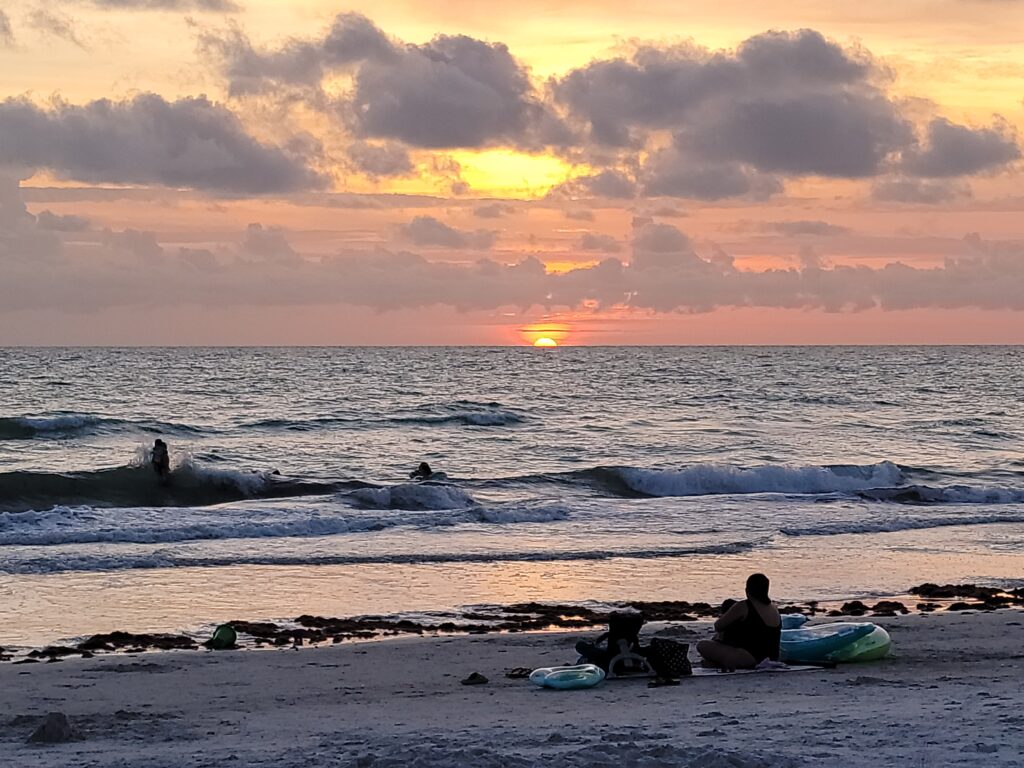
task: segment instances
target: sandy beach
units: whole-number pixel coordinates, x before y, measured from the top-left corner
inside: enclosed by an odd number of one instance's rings
[[[217,764],[272,766],[353,765],[369,768],[396,766],[525,766],[554,762],[574,766],[999,765],[1022,766],[1024,685],[1023,613],[1013,610],[910,615],[875,620],[888,628],[894,640],[894,654],[884,661],[819,671],[689,678],[677,687],[650,689],[643,680],[609,681],[590,691],[554,692],[504,677],[510,668],[546,666],[571,661],[577,632],[529,633],[396,639],[300,649],[115,654],[60,662],[0,666],[0,753],[6,766],[199,766]],[[48,712],[65,712],[83,739],[56,745],[26,745],[25,739]],[[653,626],[644,631],[693,641],[708,634],[707,622]],[[467,687],[458,682],[474,670],[491,679],[487,685]]]

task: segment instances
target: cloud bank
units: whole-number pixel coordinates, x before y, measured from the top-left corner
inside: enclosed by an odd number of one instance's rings
[[[88,241],[65,242],[48,223],[26,211],[15,183],[0,184],[0,305],[7,311],[38,308],[80,313],[121,306],[286,306],[320,304],[350,304],[383,311],[445,305],[462,311],[535,308],[587,310],[625,307],[640,311],[697,313],[724,307],[763,307],[841,312],[871,309],[968,308],[1024,310],[1024,254],[1018,246],[986,243],[976,236],[965,239],[962,255],[933,268],[916,268],[897,262],[876,268],[861,266],[824,266],[818,257],[804,257],[799,268],[743,270],[718,249],[702,257],[684,232],[668,224],[642,223],[634,231],[628,263],[611,256],[591,266],[560,273],[551,272],[533,255],[510,264],[486,257],[467,264],[431,261],[413,252],[383,250],[312,257],[295,252],[284,231],[251,224],[234,245],[208,249],[167,246],[150,232],[105,231]],[[449,240],[460,248],[472,237],[426,216],[412,221],[409,231],[427,245]]]

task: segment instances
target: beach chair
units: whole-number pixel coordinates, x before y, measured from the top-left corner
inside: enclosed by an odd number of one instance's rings
[[[655,672],[642,652],[639,641],[639,633],[645,622],[643,615],[636,612],[613,612],[609,617],[609,629],[593,642],[581,641],[576,644],[576,649],[583,661],[594,664],[605,670],[607,679],[642,676],[653,676]]]

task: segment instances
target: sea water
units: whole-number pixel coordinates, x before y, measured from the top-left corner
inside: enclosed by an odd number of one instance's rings
[[[0,645],[44,642],[107,629],[183,630],[227,619],[275,619],[298,615],[411,614],[522,600],[717,599],[736,594],[752,569],[769,573],[777,596],[801,599],[900,594],[921,581],[1015,582],[1024,572],[1024,347],[597,348],[0,349]],[[169,444],[174,471],[162,482],[146,461],[157,436]],[[413,483],[408,474],[423,460],[448,476],[443,482]]]

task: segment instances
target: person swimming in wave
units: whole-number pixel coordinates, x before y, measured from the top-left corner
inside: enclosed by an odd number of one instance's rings
[[[154,470],[160,478],[165,478],[170,472],[169,452],[166,443],[161,439],[156,439],[154,443],[151,455],[151,463]]]
[[[428,480],[435,474],[427,462],[421,462],[417,468],[410,473],[409,478],[418,482]]]

